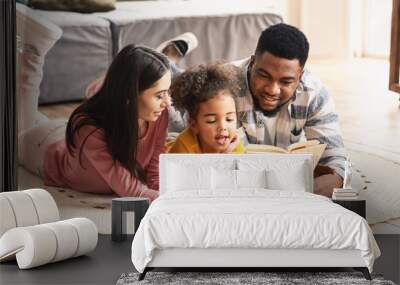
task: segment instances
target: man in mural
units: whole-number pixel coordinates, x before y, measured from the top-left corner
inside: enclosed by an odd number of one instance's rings
[[[319,80],[304,68],[308,57],[309,45],[307,38],[301,31],[294,27],[286,24],[278,24],[265,29],[260,35],[255,53],[252,57],[233,63],[241,68],[246,87],[237,101],[238,120],[243,127],[249,143],[258,144],[267,144],[282,147],[286,147],[299,141],[316,139],[327,145],[314,174],[314,192],[320,194],[331,197],[334,187],[341,187],[344,175],[345,151],[341,135],[337,116],[332,98]]]

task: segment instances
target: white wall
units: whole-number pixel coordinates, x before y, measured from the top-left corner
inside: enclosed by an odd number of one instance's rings
[[[310,43],[310,58],[348,58],[352,57],[351,27],[350,18],[352,1],[344,0],[285,0],[286,4],[286,11],[283,16],[286,22],[300,28],[306,35]]]
[[[308,38],[310,43],[310,56],[314,58],[336,57],[341,58],[350,58],[352,55],[350,33],[350,1],[346,0],[307,0],[302,2],[300,21],[301,28]]]
[[[363,56],[364,31],[365,11],[365,0],[351,0],[350,7],[350,42],[352,50],[353,56],[359,57]]]
[[[363,2],[365,11],[365,15],[363,25],[365,28],[363,35],[362,53],[364,56],[383,57],[388,57],[390,50],[390,35],[392,4],[392,0],[364,0]]]
[[[301,0],[283,0],[280,2],[284,2],[283,9],[283,17],[285,22],[292,25],[297,27],[300,28],[300,12],[302,3]]]
[[[302,30],[306,35],[310,43],[310,58],[325,58],[348,59],[354,56],[374,56],[387,57],[390,43],[390,36],[391,0],[275,0],[276,5],[280,7],[285,22],[295,26]]]

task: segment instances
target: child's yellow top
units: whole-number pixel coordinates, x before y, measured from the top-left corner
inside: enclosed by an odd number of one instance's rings
[[[175,141],[168,142],[166,145],[166,152],[171,153],[202,153],[200,147],[199,142],[196,135],[192,131],[190,128],[187,128],[181,132],[178,136]],[[242,140],[240,140],[237,146],[233,149],[232,153],[244,153],[245,151],[244,145]]]

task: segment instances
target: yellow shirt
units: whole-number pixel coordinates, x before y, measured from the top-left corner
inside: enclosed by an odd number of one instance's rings
[[[166,145],[166,152],[171,153],[202,153],[197,137],[192,131],[190,128],[187,128],[180,133],[175,141],[168,142]],[[233,153],[244,153],[244,146],[243,141],[240,141],[237,146],[236,146],[232,152]]]

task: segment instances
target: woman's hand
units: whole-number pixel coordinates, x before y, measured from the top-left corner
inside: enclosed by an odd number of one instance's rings
[[[144,197],[149,199],[150,203],[152,203],[159,195],[159,191],[147,188],[148,187],[143,187],[143,189],[140,194],[140,197]]]

